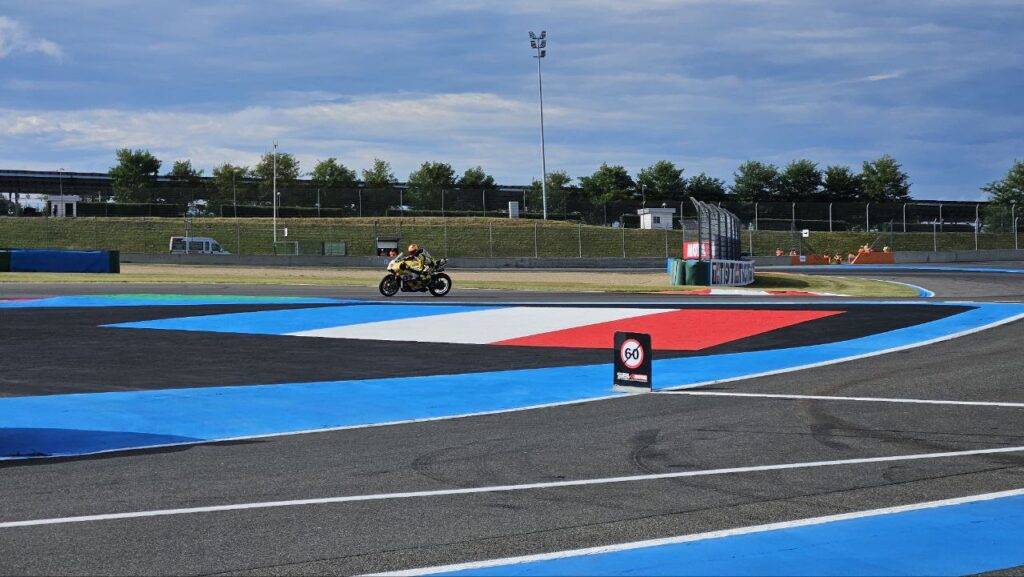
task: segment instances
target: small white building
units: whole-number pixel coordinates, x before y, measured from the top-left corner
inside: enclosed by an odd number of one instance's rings
[[[81,197],[76,195],[46,195],[46,215],[56,217],[77,217],[77,204],[81,201]]]
[[[663,207],[661,208],[642,208],[637,211],[640,218],[640,229],[673,229],[673,219],[676,209]]]

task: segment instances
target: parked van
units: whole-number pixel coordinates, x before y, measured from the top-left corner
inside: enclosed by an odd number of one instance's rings
[[[230,254],[214,239],[209,237],[189,237],[177,236],[170,238],[169,248],[170,254],[207,254],[226,255]]]

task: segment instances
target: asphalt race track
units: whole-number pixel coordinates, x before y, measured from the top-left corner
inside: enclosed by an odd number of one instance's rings
[[[879,302],[828,298],[735,298],[458,291],[443,300],[415,295],[381,304],[368,290],[321,287],[271,287],[0,284],[0,574],[354,574],[433,569],[480,574],[1024,574],[1024,303],[1024,274],[952,270],[874,270],[868,274],[933,290],[937,298]],[[654,393],[613,394],[606,333],[618,326],[645,326],[655,337]]]

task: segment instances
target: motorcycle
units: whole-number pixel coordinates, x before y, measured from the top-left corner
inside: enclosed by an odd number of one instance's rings
[[[387,264],[387,273],[379,283],[379,292],[386,297],[390,297],[400,292],[428,292],[437,297],[445,296],[450,290],[452,285],[452,279],[444,271],[447,264],[447,259],[434,260],[427,254],[427,266],[418,276],[408,269],[407,265],[404,261],[405,256],[402,252]]]

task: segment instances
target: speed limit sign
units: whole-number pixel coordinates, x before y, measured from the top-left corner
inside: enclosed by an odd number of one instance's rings
[[[645,358],[645,354],[642,345],[637,339],[629,338],[622,343],[619,348],[620,359],[625,367],[632,370],[638,369],[642,365]]]
[[[628,392],[649,392],[652,386],[651,371],[651,340],[649,334],[624,332],[616,332],[614,339],[614,362],[613,389]]]

